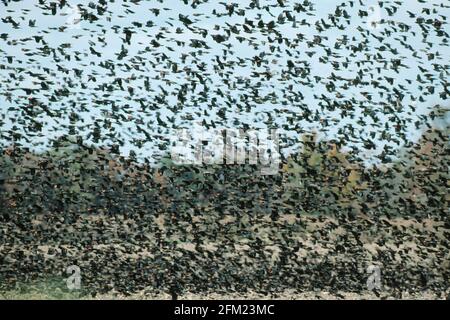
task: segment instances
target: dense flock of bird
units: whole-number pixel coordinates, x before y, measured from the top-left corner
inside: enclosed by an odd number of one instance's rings
[[[2,1],[0,44],[0,66],[2,109],[0,121],[3,146],[13,144],[40,150],[51,145],[52,140],[67,135],[76,136],[81,144],[104,145],[121,154],[136,153],[142,161],[149,161],[165,152],[176,128],[190,128],[195,122],[206,128],[278,128],[283,136],[283,149],[299,148],[299,136],[305,131],[318,130],[324,138],[336,137],[363,157],[372,156],[376,162],[387,157],[430,122],[430,108],[437,104],[444,104],[448,97],[449,51],[448,19],[450,6],[444,1],[417,1],[412,8],[403,1],[346,1],[332,5],[313,1],[245,1],[241,2],[189,1],[109,1],[40,1],[36,2]]]
[[[52,148],[58,140],[71,141],[86,151],[98,148],[151,165],[170,152],[170,142],[177,131],[199,125],[207,130],[216,128],[247,129],[279,129],[283,153],[301,149],[302,135],[315,130],[321,139],[339,141],[356,160],[387,163],[395,159],[400,148],[412,145],[417,133],[430,129],[439,116],[435,110],[448,108],[450,69],[449,31],[450,3],[444,0],[390,1],[349,0],[345,1],[280,0],[214,1],[203,0],[161,1],[65,1],[25,1],[1,0],[0,8],[0,147],[37,152]],[[274,219],[262,215],[246,219],[254,219],[243,232],[235,222],[237,214],[228,215],[212,210],[207,215],[182,218],[177,226],[170,227],[172,216],[141,216],[135,221],[125,214],[87,218],[83,214],[73,226],[64,221],[49,225],[34,216],[32,222],[37,233],[65,232],[61,243],[32,244],[31,235],[12,222],[22,220],[8,216],[2,235],[9,243],[0,247],[0,259],[6,286],[26,278],[31,269],[41,274],[62,274],[66,264],[78,264],[86,271],[83,282],[94,292],[116,291],[122,293],[164,291],[176,296],[185,292],[244,292],[251,290],[266,294],[274,294],[285,289],[349,291],[365,290],[366,268],[368,264],[382,263],[390,295],[401,297],[403,289],[420,290],[431,289],[444,296],[449,274],[449,224],[440,217],[421,220],[386,219],[338,220],[328,217],[301,217],[295,213]],[[122,233],[122,242],[100,243],[103,236]],[[99,237],[99,244],[85,243],[71,236]]]

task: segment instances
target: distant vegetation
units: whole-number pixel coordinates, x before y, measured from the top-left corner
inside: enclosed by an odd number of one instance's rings
[[[448,216],[448,131],[431,127],[417,143],[402,151],[398,160],[377,166],[369,166],[352,160],[352,154],[343,152],[338,141],[317,141],[314,134],[303,136],[303,150],[283,160],[278,175],[262,176],[257,166],[247,165],[177,166],[168,158],[164,158],[159,165],[154,167],[121,157],[114,157],[106,150],[77,144],[68,137],[61,138],[50,151],[38,154],[11,147],[4,150],[1,159],[1,180],[0,235],[2,246],[0,279],[3,288],[13,288],[19,283],[64,276],[65,266],[75,263],[91,271],[82,279],[89,292],[107,293],[111,290],[128,294],[150,287],[159,292],[197,292],[213,287],[239,292],[252,288],[260,293],[266,290],[289,288],[293,282],[306,288],[317,284],[314,279],[331,276],[327,268],[336,268],[335,262],[318,261],[316,250],[309,249],[311,272],[323,275],[306,281],[303,273],[292,266],[299,262],[293,252],[302,252],[302,237],[309,237],[316,227],[314,216],[331,228],[329,233],[319,228],[313,233],[322,240],[338,231],[340,242],[332,241],[335,254],[342,255],[343,271],[349,269],[344,245],[349,239],[345,234],[374,237],[381,235],[382,219],[400,217],[420,220],[430,218],[438,224]],[[352,275],[363,266],[367,257],[354,264]],[[391,280],[397,279],[400,266],[395,265]],[[436,262],[448,259],[444,251],[440,252]],[[346,279],[357,287],[364,285],[364,278],[357,282]],[[342,222],[343,229],[332,222],[336,220]],[[428,236],[419,241],[437,241]],[[278,281],[277,286],[270,286],[268,281]],[[240,257],[239,250],[245,250],[246,255]],[[394,237],[405,237],[400,233],[393,233]],[[372,222],[364,227],[364,220]]]

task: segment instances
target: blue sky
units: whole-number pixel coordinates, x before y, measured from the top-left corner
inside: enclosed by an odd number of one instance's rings
[[[291,43],[298,43],[291,49],[287,43],[275,44],[280,50],[270,51],[276,36],[257,28],[246,34],[242,27],[245,19],[267,23],[278,18],[286,10],[292,11],[295,1],[286,1],[285,7],[268,6],[269,10],[246,10],[245,16],[236,15],[219,17],[212,16],[211,11],[225,12],[225,5],[218,0],[198,5],[195,9],[181,1],[143,1],[138,4],[120,1],[108,4],[108,13],[93,23],[84,20],[73,26],[67,25],[77,13],[66,8],[53,15],[44,15],[34,1],[13,2],[6,6],[0,4],[1,18],[11,17],[21,25],[17,28],[0,20],[0,34],[8,34],[7,40],[0,40],[0,64],[7,66],[0,70],[0,116],[1,144],[8,145],[6,137],[14,124],[31,143],[21,142],[38,150],[44,150],[52,139],[68,133],[71,114],[77,114],[80,119],[72,123],[89,144],[94,142],[87,136],[97,124],[103,134],[114,134],[99,145],[107,145],[122,140],[121,152],[126,155],[133,149],[141,160],[159,154],[158,144],[169,139],[175,132],[158,125],[157,116],[165,122],[170,117],[179,128],[189,128],[203,120],[225,128],[239,128],[244,124],[253,129],[266,129],[266,119],[272,119],[272,126],[280,129],[281,134],[292,140],[286,152],[298,148],[296,126],[306,130],[318,130],[323,139],[335,138],[341,128],[346,133],[352,126],[356,133],[346,141],[348,145],[359,145],[362,139],[371,140],[377,145],[377,150],[361,150],[361,157],[372,160],[387,142],[382,136],[387,127],[395,138],[394,124],[405,120],[407,136],[414,141],[421,135],[413,125],[436,104],[449,105],[439,95],[448,79],[450,51],[448,44],[433,30],[429,31],[425,44],[419,25],[415,22],[418,16],[443,20],[439,16],[450,17],[447,1],[407,1],[391,16],[393,1],[383,1],[383,7],[377,7],[377,1],[313,1],[314,15],[295,13],[296,23],[288,22],[276,24],[276,30]],[[33,97],[47,104],[49,109],[61,112],[61,117],[52,117],[43,112],[33,120],[42,123],[43,129],[40,133],[22,130],[31,121],[22,115],[29,98],[21,88],[40,88],[41,80],[36,75],[44,76],[51,89],[33,93]],[[347,25],[344,30],[332,27],[319,33],[315,25],[324,21],[330,25],[337,6],[342,3],[351,17],[348,24],[341,18],[340,23]],[[351,79],[362,74],[363,83],[329,92],[326,88],[333,77]],[[364,40],[363,34],[367,36],[369,51],[352,55],[348,49],[334,50],[335,45],[347,37],[348,44],[357,46]],[[391,106],[396,113],[384,114],[387,95],[400,85],[406,98]],[[285,78],[288,59],[310,72],[306,79]],[[357,101],[347,116],[342,116],[341,107],[333,111],[320,109],[325,97],[343,107],[350,101]],[[36,54],[44,44],[35,42],[33,36],[42,36],[60,59]],[[117,57],[122,48],[125,28],[133,32],[126,57],[119,61]],[[223,34],[233,25],[240,31],[219,45],[210,34]],[[51,90],[69,89],[68,96],[49,101]],[[180,13],[187,16],[193,21],[194,32],[187,29],[178,19]],[[205,41],[209,49],[189,48],[190,38]],[[305,108],[329,123],[305,120]],[[290,103],[285,97],[286,93],[302,94],[301,102]],[[117,65],[113,73],[98,65],[109,60]],[[400,59],[403,66],[398,73],[390,68],[393,59]],[[183,106],[178,105],[177,96],[184,84],[186,88]],[[251,76],[254,71],[271,73],[271,80]],[[428,92],[429,83],[419,83],[427,77],[434,80],[435,93]],[[307,45],[320,34],[324,47]],[[225,68],[222,75],[217,61],[233,63],[233,68]],[[256,56],[266,60],[261,66],[256,66],[249,61]],[[159,108],[142,110],[138,98],[146,105],[156,104]],[[67,1],[74,8],[77,3],[87,8],[89,1]],[[114,86],[113,92],[99,91],[101,84]],[[333,55],[325,62],[319,59],[327,54],[325,48],[330,48]],[[227,118],[224,122],[216,111],[225,107]],[[123,79],[123,91],[113,84],[117,77]],[[207,81],[205,87],[196,78],[196,71]],[[379,81],[387,90],[374,88],[373,80]],[[164,104],[156,102],[165,92],[169,93]],[[378,125],[366,114],[373,112],[379,119]],[[261,6],[275,5],[278,1],[260,1]],[[369,17],[358,17],[359,10],[369,11]],[[248,1],[240,1],[236,11],[247,6]],[[150,90],[140,89],[148,77]],[[139,128],[144,128],[152,138],[150,142]],[[102,55],[97,57],[90,53],[90,46]],[[254,88],[258,89],[259,97],[249,96]],[[378,27],[374,29],[369,23],[380,19]],[[35,27],[28,26],[29,19],[36,20]],[[106,121],[112,122],[109,129],[102,128]],[[423,97],[423,102],[413,101],[412,97]],[[448,21],[441,28],[449,33]],[[82,77],[75,76],[75,70],[82,70]],[[207,31],[206,38],[198,33],[202,29]],[[403,145],[390,142],[395,150]],[[409,32],[402,32],[402,26],[409,26]],[[393,87],[385,78],[394,78]],[[429,16],[424,13],[424,8],[432,10]],[[131,97],[127,87],[135,88]],[[71,57],[70,61],[63,58],[63,53]],[[143,27],[136,27],[133,22],[142,23]],[[68,27],[62,32],[57,29],[62,26]],[[378,53],[384,59],[374,60]],[[142,140],[140,147],[136,146],[136,140]],[[11,73],[23,69],[12,78]],[[408,11],[418,15],[413,19]],[[334,79],[336,86],[344,84]],[[155,39],[160,47],[152,46]],[[76,51],[80,60],[73,59]],[[66,45],[62,52],[56,48]],[[238,35],[248,40],[239,41]],[[22,9],[29,9],[25,16]],[[177,72],[171,72],[176,64]],[[430,61],[429,54],[436,57]],[[14,57],[11,64],[7,58]]]

